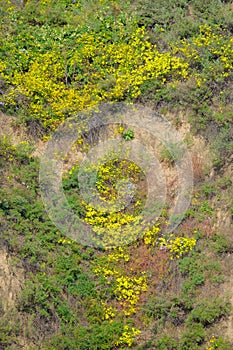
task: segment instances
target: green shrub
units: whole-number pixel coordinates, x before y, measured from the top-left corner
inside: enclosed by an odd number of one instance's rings
[[[199,347],[203,342],[205,337],[205,333],[203,325],[199,323],[192,323],[187,329],[184,333],[181,338],[181,344],[179,347],[180,350],[194,350],[199,348]]]
[[[129,127],[127,130],[122,133],[122,137],[127,141],[129,141],[133,139],[134,138],[134,134],[133,129],[132,131]]]
[[[188,318],[189,323],[193,321],[198,322],[205,326],[212,324],[217,320],[218,320],[222,317],[228,315],[230,311],[230,304],[227,302],[221,299],[217,298],[218,299],[211,300],[205,299],[199,302],[196,307],[192,310]]]
[[[226,253],[229,250],[230,246],[228,241],[226,237],[217,233],[215,233],[212,238],[212,242],[211,246],[214,251],[220,254]]]
[[[162,335],[164,336],[159,337],[159,339],[155,341],[155,345],[156,349],[161,350],[174,350],[178,349],[178,344],[176,340],[167,335]]]
[[[55,335],[52,340],[48,341],[43,350],[50,350],[54,348],[57,350],[65,350],[63,349],[72,350],[109,350],[114,349],[114,345],[117,340],[120,336],[123,330],[123,325],[116,321],[113,321],[110,325],[109,322],[103,322],[101,325],[95,324],[85,327],[80,324],[77,324],[73,327],[68,327],[64,328],[62,334]]]
[[[179,266],[180,270],[184,277],[185,276],[193,277],[191,276],[197,273],[201,273],[203,272],[202,255],[198,254],[193,254],[193,256],[191,257],[184,257],[183,259],[179,260]]]

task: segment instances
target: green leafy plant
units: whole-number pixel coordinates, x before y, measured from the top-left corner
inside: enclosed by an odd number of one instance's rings
[[[230,306],[229,302],[220,299],[216,299],[211,301],[207,299],[204,299],[193,309],[188,318],[188,322],[194,321],[200,323],[204,326],[212,324],[214,322],[224,316],[228,315],[230,311]]]
[[[133,139],[134,139],[134,134],[133,129],[132,131],[129,127],[127,130],[122,133],[122,137],[127,141],[129,141]]]

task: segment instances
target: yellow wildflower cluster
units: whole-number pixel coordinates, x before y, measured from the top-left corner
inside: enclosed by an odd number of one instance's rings
[[[13,161],[14,157],[14,154],[16,150],[16,146],[13,145],[10,140],[6,135],[2,135],[0,139],[1,151],[1,158],[5,159],[3,160]]]
[[[209,341],[209,344],[207,348],[205,349],[208,350],[214,350],[219,348],[217,338],[213,335]]]
[[[122,305],[125,307],[124,313],[125,315],[129,315],[136,312],[136,308],[134,306],[138,303],[139,299],[141,293],[146,291],[147,289],[147,285],[146,276],[134,277],[123,276],[119,276],[116,280],[117,285],[114,292],[116,295],[118,300],[120,300]]]
[[[233,39],[223,33],[218,25],[214,26],[203,25],[199,27],[199,32],[197,36],[190,39],[182,39],[178,46],[174,46],[173,54],[177,54],[179,53],[183,54],[189,64],[190,68],[196,64],[194,63],[201,64],[207,72],[208,70],[215,79],[219,73],[227,77],[232,70],[233,66]],[[194,77],[198,86],[200,86],[207,78],[200,73],[193,73],[188,75],[190,78]],[[221,61],[221,68],[216,69],[215,65],[217,61]],[[208,59],[208,64],[204,61]]]
[[[112,247],[114,242],[118,242],[119,245],[126,244],[137,238],[140,233],[142,218],[140,215],[139,207],[142,203],[139,199],[139,190],[135,191],[134,196],[135,203],[131,202],[129,206],[124,206],[125,200],[125,195],[124,184],[129,182],[132,183],[137,183],[142,178],[143,174],[140,168],[133,162],[126,160],[113,157],[112,159],[93,167],[93,164],[90,168],[88,165],[85,171],[93,171],[98,169],[97,176],[97,180],[95,183],[100,199],[108,202],[111,210],[107,210],[103,207],[88,203],[83,200],[81,203],[84,212],[83,221],[92,226],[92,230],[95,232],[97,241],[99,236],[105,247]]]
[[[131,347],[133,344],[136,336],[140,334],[141,332],[141,331],[133,327],[131,329],[129,326],[125,325],[124,328],[124,330],[121,336],[117,342],[116,343],[117,347],[119,345],[128,345],[126,346]]]
[[[129,214],[118,212],[107,213],[98,211],[90,204],[88,204],[84,201],[82,201],[82,204],[86,210],[85,215],[84,221],[89,224],[93,226],[98,226],[103,228],[112,229],[120,228],[121,226],[135,221],[135,216]]]
[[[151,228],[145,231],[143,238],[144,242],[146,245],[150,245],[154,246],[157,241],[158,237],[158,234],[160,231],[161,230],[159,226],[160,226],[160,222],[159,222]]]
[[[117,310],[117,309],[111,306],[108,307],[103,301],[102,304],[102,305],[104,309],[104,319],[107,320],[114,318],[116,314]]]
[[[68,244],[72,244],[72,241],[70,240],[68,240],[64,238],[60,238],[58,241],[58,243],[62,244],[63,245]]]
[[[140,85],[148,79],[157,78],[161,83],[165,83],[168,74],[172,72],[182,76],[186,78],[188,65],[178,58],[173,56],[169,53],[159,53],[154,45],[147,41],[144,28],[138,28],[131,34],[131,38],[128,42],[119,40],[111,44],[106,44],[101,38],[97,37],[92,34],[86,33],[78,39],[78,45],[80,45],[80,51],[73,56],[73,61],[82,65],[83,59],[86,63],[91,58],[93,62],[91,66],[93,69],[93,73],[88,75],[90,82],[85,89],[90,91],[94,81],[98,81],[97,83],[100,97],[113,100],[121,98],[126,94],[132,97],[137,97],[140,93]],[[98,70],[94,69],[98,65]],[[95,56],[98,51],[98,57]],[[120,35],[123,36],[123,31]]]
[[[101,275],[107,280],[107,284],[111,284],[115,285],[114,289],[114,293],[117,299],[120,303],[121,307],[123,307],[123,313],[125,316],[129,316],[137,311],[136,306],[139,300],[140,296],[143,292],[147,291],[147,280],[144,272],[142,272],[142,276],[137,277],[135,276],[125,276],[112,265],[112,263],[118,262],[120,259],[126,262],[130,261],[130,257],[123,248],[119,247],[112,252],[105,256],[99,261],[98,266],[93,268],[93,272],[97,275]]]
[[[111,263],[119,262],[121,259],[126,262],[130,261],[130,256],[127,252],[126,254],[125,248],[121,247],[115,247],[112,252],[106,255],[104,255],[104,257],[98,261],[98,266],[93,268],[93,272],[97,275],[103,275],[106,279],[110,276],[118,276],[119,272],[114,268],[113,267],[109,267]]]
[[[122,259],[127,262],[131,259],[130,258],[129,254],[125,252],[125,250],[121,247],[117,247],[113,253],[109,253],[107,256],[107,261],[110,262],[117,262],[121,259]]]
[[[138,181],[141,173],[142,173],[140,167],[135,164],[134,162],[130,162],[127,160],[112,159],[99,167],[98,176],[98,181],[96,182],[96,186],[100,194],[102,199],[116,200],[118,196],[118,192],[115,185],[117,181],[122,180],[129,178],[134,182]]]
[[[71,239],[69,239],[62,237],[60,237],[57,242],[60,244],[65,245],[69,245],[75,242]],[[60,235],[60,232],[58,231],[55,233],[58,235]]]
[[[111,276],[115,276],[119,275],[119,272],[115,269],[110,268],[106,267],[97,267],[93,269],[93,272],[97,275],[101,275],[105,277],[103,278],[107,278]],[[107,280],[107,284],[110,284],[109,280],[108,282]]]
[[[88,202],[80,198],[79,207],[82,213],[81,219],[87,224],[92,226],[93,238],[97,244],[101,244],[106,249],[111,248],[116,245],[121,246],[136,240],[139,236],[141,231],[142,216],[138,212],[138,208],[142,202],[138,199],[139,193],[135,196],[135,203],[131,202],[129,206],[124,206],[125,201],[124,198],[125,193],[123,190],[120,195],[116,187],[116,192],[120,198],[115,202],[110,200],[112,198],[105,198],[105,201],[108,201],[109,206],[105,208],[103,204],[93,204],[92,201]],[[114,158],[114,159],[106,163],[106,168],[102,165],[97,164],[86,165],[85,172],[92,172],[99,169],[99,175],[97,171],[98,178],[93,185],[98,189],[100,182],[104,180],[102,184],[102,188],[107,188],[109,183],[112,181],[110,188],[114,188],[114,183],[118,184],[120,181],[128,181],[129,177],[131,182],[138,180],[142,173],[140,168],[134,163],[123,160],[119,160]],[[70,185],[69,180],[73,181],[71,177],[75,180],[78,175],[79,167],[78,162],[63,174],[63,180],[67,181],[67,186]],[[99,195],[100,190],[96,193]],[[116,166],[113,165],[116,161]],[[133,209],[136,208],[137,212]]]
[[[180,258],[189,252],[192,251],[196,244],[196,239],[192,238],[180,237],[175,237],[171,234],[168,239],[161,237],[158,240],[159,245],[161,248],[165,248],[169,251],[171,255],[170,259],[172,260],[175,258],[179,259]]]
[[[54,46],[50,51],[39,53],[34,57],[30,57],[27,70],[18,69],[9,73],[9,68],[6,63],[1,66],[0,72],[5,81],[11,86],[3,102],[7,105],[15,105],[19,95],[27,98],[27,103],[21,106],[29,116],[40,120],[44,126],[54,129],[68,116],[87,107],[95,105],[104,100],[118,100],[126,97],[133,98],[140,95],[140,87],[146,80],[157,79],[159,84],[164,84],[170,76],[187,78],[188,63],[168,52],[164,53],[159,53],[156,47],[147,40],[144,28],[137,28],[131,35],[129,39],[125,40],[124,35],[124,28],[122,28],[117,41],[113,42],[106,41],[104,37],[91,33],[83,33],[78,36],[75,50],[67,54],[67,58],[60,54],[59,47]],[[74,72],[72,80],[68,85],[65,79],[65,70],[68,65],[69,70]]]

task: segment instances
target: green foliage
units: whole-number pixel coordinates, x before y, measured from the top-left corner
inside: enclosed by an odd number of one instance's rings
[[[230,177],[221,178],[220,170],[224,171],[224,162],[232,153],[232,86],[233,50],[232,30],[233,26],[232,5],[227,1],[208,0],[180,1],[144,0],[131,1],[87,0],[46,0],[10,1],[3,0],[0,11],[0,107],[3,112],[17,116],[16,130],[23,122],[36,140],[57,127],[63,120],[86,107],[109,101],[139,102],[152,105],[163,113],[180,111],[188,116],[194,132],[198,131],[212,144],[214,168],[220,179],[202,183],[180,228],[181,236],[174,235],[168,246],[163,234],[164,228],[159,224],[146,231],[144,238],[123,249],[106,251],[84,247],[58,232],[46,214],[41,198],[38,178],[39,160],[33,157],[34,143],[23,141],[14,147],[9,137],[0,137],[0,210],[2,239],[7,243],[7,253],[23,266],[25,279],[15,305],[15,312],[0,310],[0,348],[9,349],[21,348],[22,340],[45,350],[106,350],[135,348],[148,349],[193,350],[206,347],[230,350],[233,346],[217,335],[211,343],[208,337],[217,322],[230,313],[230,304],[219,298],[213,299],[209,287],[214,284],[214,293],[220,293],[219,285],[224,279],[221,267],[223,255],[233,253],[230,240],[219,233],[206,238],[205,220],[215,215],[211,200],[221,198],[223,192],[232,190],[232,181]],[[99,215],[92,206],[82,202],[79,191],[78,175],[79,167],[75,166],[63,178],[63,188],[72,209],[88,224],[95,224],[99,227],[112,226],[112,237],[116,237],[116,225],[131,221],[133,215],[139,215],[145,199],[145,189],[136,192],[137,211],[121,212],[114,216]],[[107,162],[98,173],[97,188],[103,199],[115,198],[117,194],[116,183],[128,176],[135,186],[146,179],[135,165],[117,160],[114,165]],[[162,150],[161,159],[172,165],[179,157],[182,150],[178,144],[171,144]],[[134,137],[134,131],[129,128],[120,132],[123,139],[130,142]],[[162,213],[164,220],[170,217],[165,209]],[[232,216],[233,206],[229,201],[228,209]],[[173,337],[167,332],[178,329]],[[199,294],[207,296],[200,301]],[[149,333],[143,333],[149,325]],[[168,252],[175,260],[170,261]],[[149,338],[144,345],[143,338]],[[179,119],[174,122],[179,127]],[[190,238],[194,234],[197,241]],[[160,244],[155,244],[160,236]]]
[[[228,315],[230,311],[230,304],[227,302],[221,299],[207,300],[209,299],[204,299],[200,302],[199,302],[197,306],[193,309],[188,318],[188,322],[194,321],[200,323],[204,326],[210,325],[211,324],[222,317]]]
[[[213,242],[211,246],[217,253],[221,254],[226,253],[229,249],[229,243],[227,239],[227,238],[222,235],[215,233],[212,239]]]
[[[151,297],[147,302],[143,308],[146,313],[148,317],[152,318],[157,321],[160,327],[164,327],[165,323],[168,321],[175,325],[175,326],[179,326],[180,324],[184,323],[186,311],[185,306],[182,300],[176,297],[169,299],[157,297]]]
[[[208,201],[204,201],[201,203],[200,210],[201,212],[206,215],[211,216],[213,209],[209,204]]]
[[[170,143],[163,147],[163,148],[161,152],[161,156],[160,156],[162,161],[166,160],[171,164],[172,164],[180,159],[183,152],[182,145],[181,143]]]
[[[194,255],[191,257],[185,257],[181,260],[179,262],[179,267],[181,272],[185,275],[192,277],[192,275],[198,273],[202,273],[203,271],[203,266],[204,265],[200,264],[200,256],[198,256],[198,258]]]
[[[161,350],[172,350],[177,349],[178,344],[177,343],[176,341],[169,336],[168,335],[164,335],[160,337],[159,338],[155,343],[156,349]]]
[[[212,184],[204,183],[206,184],[203,184],[200,188],[201,192],[203,193],[206,198],[211,198],[216,192],[216,187]]]
[[[127,141],[129,141],[133,139],[134,138],[134,134],[133,129],[132,131],[129,127],[127,130],[122,133],[122,137]]]
[[[114,321],[110,324],[106,321],[100,325],[96,324],[88,327],[84,327],[78,323],[75,327],[68,327],[63,330],[62,334],[59,334],[50,341],[48,345],[43,348],[46,350],[53,349],[64,350],[62,349],[73,350],[101,350],[99,349],[108,350],[114,348],[114,344],[117,339],[120,335],[123,330],[122,325],[118,322]]]
[[[7,349],[12,345],[10,344],[15,344],[17,341],[17,336],[20,332],[19,325],[17,318],[17,315],[13,314],[11,314],[11,321],[10,323],[8,318],[2,318],[1,316],[0,327],[0,345],[3,349]],[[15,316],[15,321],[14,319]]]
[[[182,336],[181,340],[181,344],[180,348],[181,350],[198,349],[201,344],[203,343],[205,336],[205,331],[203,325],[199,323],[192,323],[192,324],[186,331]]]

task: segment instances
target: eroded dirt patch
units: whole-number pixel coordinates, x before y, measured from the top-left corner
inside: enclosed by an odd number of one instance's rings
[[[0,244],[0,297],[3,311],[5,312],[14,305],[17,296],[20,292],[24,283],[24,271],[23,267],[18,264],[14,264],[13,260],[9,253],[8,248],[6,243],[2,242]]]

